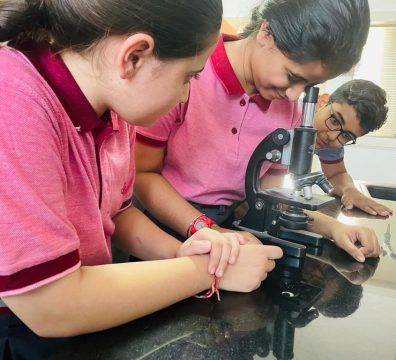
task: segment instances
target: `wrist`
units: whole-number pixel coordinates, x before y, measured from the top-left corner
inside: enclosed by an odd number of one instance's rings
[[[211,227],[211,229],[221,232],[222,232],[223,228],[221,227],[216,223],[214,223]]]
[[[204,214],[201,214],[192,221],[188,228],[186,232],[186,237],[188,238],[198,231],[199,230],[205,227],[211,228],[213,225],[217,225],[213,220]]]
[[[351,185],[344,187],[344,191],[343,191],[344,193],[348,192],[352,192],[350,191],[354,192],[357,191],[355,192],[360,192],[352,183]]]
[[[197,282],[198,288],[196,292],[198,293],[199,292],[204,291],[210,288],[212,284],[213,279],[213,275],[209,274],[208,270],[209,259],[209,255],[192,255],[194,256],[189,256],[195,267],[195,271],[194,272],[195,274],[199,274],[199,279]]]
[[[165,233],[160,235],[162,240],[161,243],[163,246],[163,248],[161,252],[162,256],[160,257],[163,259],[175,258],[179,257],[179,253],[180,249],[183,244],[183,242],[182,242],[173,236],[168,234],[169,233]]]
[[[343,230],[342,230],[345,226],[345,225],[334,219],[332,219],[334,220],[328,223],[329,227],[327,230],[324,234],[325,237],[332,240],[335,243],[337,243],[338,238],[339,234],[343,232]]]
[[[197,266],[197,271],[204,276],[203,277],[199,276],[202,281],[197,291],[197,295],[195,295],[196,298],[205,299],[212,297],[214,294],[220,302],[219,283],[219,279],[216,275],[212,275],[208,273],[207,269],[209,261],[209,255],[199,255],[190,257]],[[202,266],[204,266],[204,270],[202,272]]]
[[[211,297],[216,294],[217,300],[220,301],[220,295],[218,286],[219,280],[216,275],[213,275],[213,279],[212,281],[211,288],[205,293],[201,295],[195,295],[196,298],[205,299],[207,299]]]
[[[305,211],[310,216],[311,220],[307,230],[321,235],[326,238],[332,238],[333,234],[333,230],[336,229],[339,223],[337,220],[329,216],[313,211]]]

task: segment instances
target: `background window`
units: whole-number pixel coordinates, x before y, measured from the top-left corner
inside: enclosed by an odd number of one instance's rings
[[[352,71],[352,78],[370,80],[382,87],[387,93],[387,98],[389,110],[387,121],[383,127],[377,131],[367,135],[369,136],[396,137],[396,25],[390,26],[371,26],[368,39],[363,51],[361,60],[357,66]]]

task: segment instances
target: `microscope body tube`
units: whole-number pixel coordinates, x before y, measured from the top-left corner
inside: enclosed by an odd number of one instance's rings
[[[313,127],[313,121],[315,112],[315,108],[317,100],[317,96],[315,100],[314,96],[309,97],[309,95],[305,102],[305,97],[303,103],[302,118],[302,122],[301,126],[304,127]]]
[[[314,145],[316,140],[316,136],[317,130],[313,128],[308,128],[301,127],[294,129],[294,135],[290,160],[289,171],[293,174],[298,176],[310,173],[313,159],[314,149]]]
[[[302,125],[294,130],[294,134],[289,169],[292,174],[298,176],[310,173],[311,169],[315,145],[317,130],[313,127],[315,108],[317,102],[319,90],[317,87],[308,86],[305,90],[305,95],[303,100],[302,121]]]

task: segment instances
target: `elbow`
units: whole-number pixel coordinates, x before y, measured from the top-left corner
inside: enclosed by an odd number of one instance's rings
[[[38,336],[46,338],[67,337],[79,335],[81,333],[75,328],[73,328],[71,320],[62,319],[50,315],[48,316],[42,316],[36,319],[28,319],[25,321],[22,320],[29,329]]]
[[[42,324],[25,324],[29,329],[39,337],[48,338],[64,337],[69,335],[65,335],[61,332],[57,331],[55,327],[53,327],[47,323],[48,322],[44,320]]]
[[[85,323],[82,319],[81,312],[77,311],[80,300],[77,296],[72,294],[80,294],[81,284],[81,267],[79,269],[64,277],[53,282],[27,292],[20,294],[2,298],[2,299],[11,310],[32,332],[41,337],[66,337],[80,334],[84,328]],[[65,294],[70,294],[66,297]]]
[[[15,298],[4,298],[5,302],[10,309],[32,332],[41,337],[51,338],[56,337],[66,337],[78,335],[82,333],[81,322],[81,316],[76,316],[67,305],[62,307],[62,304],[52,304],[44,303],[46,305],[34,303],[19,302],[17,297]]]

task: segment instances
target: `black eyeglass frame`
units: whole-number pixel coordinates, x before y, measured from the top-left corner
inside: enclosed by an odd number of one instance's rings
[[[325,120],[325,124],[329,131],[338,131],[340,132],[338,136],[337,137],[337,141],[343,146],[347,146],[356,144],[357,139],[354,134],[353,135],[350,131],[344,130],[344,129],[340,121],[334,114],[333,108],[332,107],[332,103],[329,103],[328,105],[330,109],[330,116]],[[346,134],[352,139],[346,142],[343,142],[342,138],[343,134]],[[329,122],[331,119],[336,122],[337,122],[338,126],[337,128],[334,128],[334,125],[330,123],[329,127]]]

